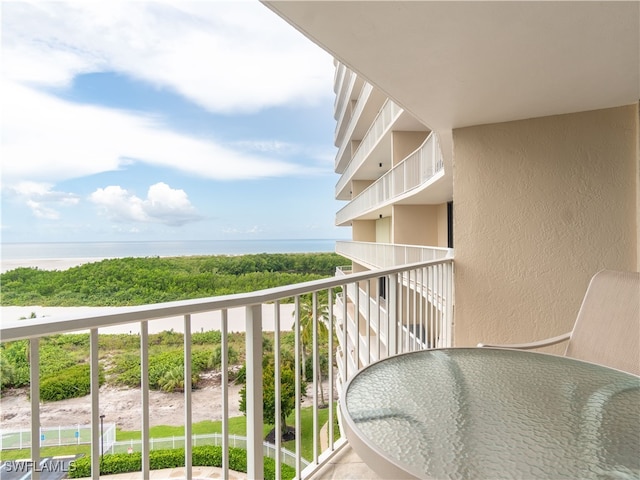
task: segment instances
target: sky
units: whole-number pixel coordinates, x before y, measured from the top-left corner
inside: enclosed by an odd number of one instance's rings
[[[157,2],[105,1],[45,2],[1,2],[1,230],[1,243],[28,242],[349,238],[349,230],[334,225],[335,213],[341,206],[333,197],[337,176],[334,172],[333,60],[330,56],[258,1]]]

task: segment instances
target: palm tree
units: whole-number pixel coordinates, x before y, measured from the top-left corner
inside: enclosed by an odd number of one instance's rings
[[[313,297],[309,296],[304,296],[300,298],[299,309],[299,327],[294,324],[294,328],[300,328],[302,364],[302,371],[305,372],[306,361],[305,356],[308,347],[313,345],[314,301]],[[328,316],[328,307],[326,298],[320,298],[318,294],[316,301],[315,317],[317,321],[317,339],[318,345],[326,345],[328,341],[328,330],[325,321]],[[316,368],[318,376],[318,385],[321,402],[321,406],[325,404],[324,394],[322,386],[322,374],[319,357],[318,355]]]
[[[158,381],[158,385],[164,392],[184,391],[184,368],[181,366],[175,366],[165,372]],[[199,378],[197,374],[192,374],[192,385],[196,384]]]

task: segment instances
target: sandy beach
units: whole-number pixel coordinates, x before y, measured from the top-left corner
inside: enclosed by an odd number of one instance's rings
[[[0,259],[0,273],[4,273],[13,269],[25,267],[36,268],[44,270],[64,270],[87,263],[98,262],[107,258],[108,257],[101,258],[96,257],[92,258],[77,258],[47,259]]]

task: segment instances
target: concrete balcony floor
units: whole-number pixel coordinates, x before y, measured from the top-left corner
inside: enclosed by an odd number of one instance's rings
[[[349,445],[345,445],[332,459],[317,472],[312,476],[308,480],[377,480],[382,478],[372,471],[351,448]]]

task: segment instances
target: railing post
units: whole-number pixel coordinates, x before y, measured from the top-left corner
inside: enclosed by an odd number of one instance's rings
[[[387,343],[388,357],[397,354],[397,335],[398,327],[397,323],[398,319],[397,305],[398,299],[398,293],[397,289],[398,279],[398,274],[389,274],[388,289],[387,319],[388,327],[388,336]]]
[[[191,331],[191,315],[184,315],[184,395],[184,411],[185,433],[184,439],[185,461],[185,479],[191,480],[192,475],[192,401],[191,392],[192,388]]]
[[[296,474],[299,476],[302,471],[301,460],[302,456],[301,429],[301,404],[302,372],[305,366],[301,364],[301,355],[302,347],[301,343],[300,322],[301,313],[300,310],[300,296],[296,295],[294,301],[295,305],[294,336],[295,366],[295,432]]]
[[[30,381],[31,419],[31,460],[34,462],[33,465],[39,465],[40,461],[40,414],[39,403],[40,399],[39,370],[39,338],[32,338],[29,342]],[[32,479],[37,480],[41,477],[38,469],[32,469]]]
[[[253,479],[260,479],[264,477],[262,438],[263,426],[263,396],[262,373],[262,310],[261,305],[246,306],[246,409],[247,423],[246,427],[247,433],[247,477]]]
[[[275,404],[275,448],[274,452],[275,468],[275,480],[281,480],[281,441],[282,437],[281,414],[281,365],[280,358],[281,354],[280,333],[280,302],[276,301],[274,305],[274,370],[275,396],[274,400]]]
[[[143,478],[149,478],[150,472],[150,415],[149,402],[150,398],[149,393],[150,386],[149,373],[148,322],[145,321],[140,323],[140,341],[141,383],[141,404],[142,408],[141,431],[141,472]]]
[[[98,342],[99,344],[98,330],[94,328],[90,330],[90,374],[91,396],[91,433],[92,437],[91,450],[91,470],[93,479],[99,479],[100,475],[101,457],[104,453],[100,448],[100,439],[99,420],[100,416],[99,407],[99,365]]]
[[[454,286],[453,282],[454,278],[453,273],[454,266],[453,261],[444,265],[446,272],[446,282],[447,286],[446,299],[446,327],[446,347],[453,347],[453,340],[452,336],[453,326],[453,310]]]
[[[229,478],[229,446],[228,407],[228,328],[228,311],[225,309],[221,311],[221,375],[222,413],[222,467],[222,478]]]

